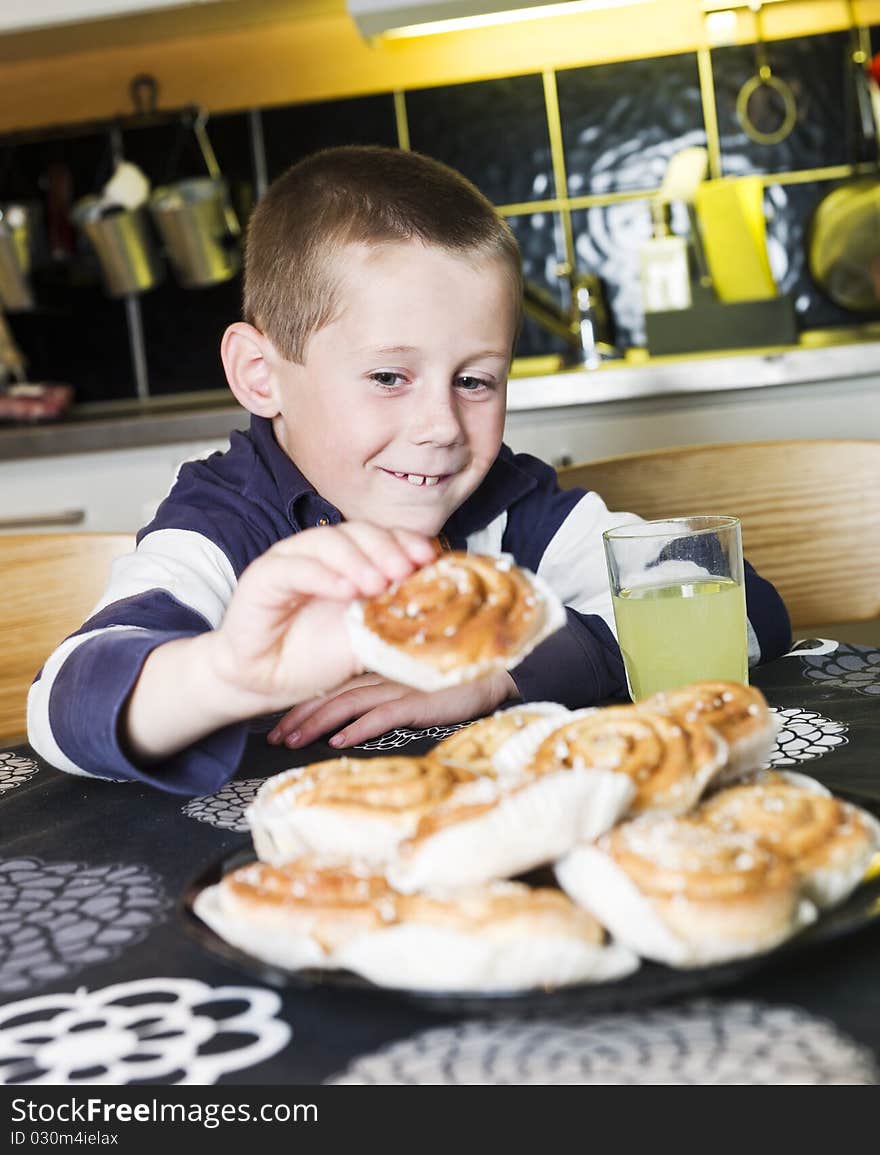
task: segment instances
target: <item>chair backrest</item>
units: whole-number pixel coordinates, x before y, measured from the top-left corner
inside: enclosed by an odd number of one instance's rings
[[[99,600],[106,585],[112,560],[134,549],[134,536],[127,534],[34,534],[0,535],[0,741],[8,742],[25,735],[27,691],[37,671],[60,641],[80,627]]]
[[[832,623],[866,621],[880,615],[880,441],[838,440],[796,440],[702,445],[629,454],[559,469],[560,484],[565,488],[580,486],[598,493],[612,510],[635,512],[648,519],[704,513],[735,515],[742,520],[744,554],[755,568],[779,589],[795,627]]]

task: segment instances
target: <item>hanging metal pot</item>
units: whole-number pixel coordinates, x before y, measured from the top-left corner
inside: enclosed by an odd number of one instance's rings
[[[207,177],[185,180],[154,190],[150,200],[150,211],[178,280],[187,288],[212,285],[229,280],[240,268],[239,234],[229,231],[226,212],[229,201],[225,181]]]
[[[816,207],[807,234],[808,266],[814,281],[836,305],[853,312],[866,313],[880,311],[880,164],[877,171],[848,181],[826,195]],[[879,94],[866,66],[870,58],[870,43],[868,31],[854,26],[851,55],[858,121],[862,140],[878,156],[877,116],[874,106]]]
[[[187,288],[208,286],[228,281],[240,268],[240,225],[231,204],[227,184],[223,178],[206,130],[207,115],[199,111],[191,125],[208,172],[208,177],[182,180],[154,190],[149,201],[150,211],[178,280]]]
[[[153,289],[163,278],[164,272],[145,209],[126,210],[119,206],[108,207],[101,196],[88,196],[77,202],[72,213],[73,222],[83,230],[93,247],[98,259],[108,293],[113,297],[123,297]]]

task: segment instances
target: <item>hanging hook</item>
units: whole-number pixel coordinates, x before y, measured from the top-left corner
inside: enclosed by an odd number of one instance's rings
[[[159,90],[158,82],[153,74],[142,73],[134,75],[129,84],[129,92],[136,114],[141,115],[152,115],[157,111]]]
[[[789,136],[797,121],[797,107],[793,91],[787,82],[773,74],[762,33],[762,22],[761,18],[762,0],[750,0],[749,6],[755,17],[755,49],[756,71],[741,87],[736,100],[736,114],[741,126],[749,138],[760,144],[771,145],[779,143]],[[758,128],[751,117],[749,106],[752,98],[760,88],[770,89],[782,102],[783,115],[779,126],[771,132],[766,132]]]

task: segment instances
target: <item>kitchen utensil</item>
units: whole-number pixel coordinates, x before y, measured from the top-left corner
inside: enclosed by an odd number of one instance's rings
[[[173,269],[182,285],[189,288],[217,284],[233,277],[240,267],[239,232],[230,232],[227,214],[229,199],[225,180],[207,177],[184,180],[155,190],[150,201],[151,216],[160,234]]]
[[[121,160],[117,164],[111,177],[104,186],[100,197],[106,206],[118,206],[130,211],[134,211],[146,203],[149,197],[151,185],[149,180],[140,168],[130,162]]]
[[[880,175],[868,174],[840,185],[822,199],[815,209],[807,234],[808,265],[813,279],[834,303],[853,312],[874,312],[880,309]],[[856,99],[856,108],[862,141],[880,164],[875,104],[880,103],[876,79],[865,69],[869,59],[870,43],[868,31],[853,25],[850,51]]]
[[[163,278],[163,267],[150,228],[146,210],[142,208],[132,211],[106,206],[100,196],[87,196],[74,205],[73,220],[87,235],[97,255],[109,294],[115,298],[146,291],[156,286]]]
[[[207,115],[197,110],[191,126],[208,172],[208,177],[183,180],[155,189],[150,199],[150,211],[154,222],[161,235],[172,266],[180,282],[186,287],[198,287],[220,283],[233,277],[240,267],[240,226],[230,200],[227,184],[223,178],[207,133]]]
[[[31,265],[30,222],[27,206],[19,204],[0,205],[0,306],[8,312],[24,311],[33,308],[34,302],[29,277]]]
[[[778,144],[789,136],[797,122],[797,106],[793,91],[788,83],[773,73],[762,36],[761,19],[762,0],[750,0],[749,6],[754,14],[756,41],[755,45],[756,71],[740,88],[736,101],[736,112],[740,125],[748,136],[757,143],[768,145]],[[767,129],[761,128],[754,118],[759,115],[776,118],[778,122],[775,127]]]
[[[701,183],[696,192],[696,211],[700,222],[708,269],[718,297],[723,302],[753,301],[775,297],[778,292],[769,262],[766,240],[766,225],[763,208],[763,183],[758,175],[739,178],[721,178]]]

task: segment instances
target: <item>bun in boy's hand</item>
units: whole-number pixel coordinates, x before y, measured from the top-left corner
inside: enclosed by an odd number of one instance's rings
[[[346,617],[352,648],[365,667],[392,680],[427,692],[474,680],[492,672],[515,667],[539,643],[566,623],[564,607],[543,580],[515,565],[507,554],[497,558],[454,551],[447,553],[377,597],[351,604]]]

